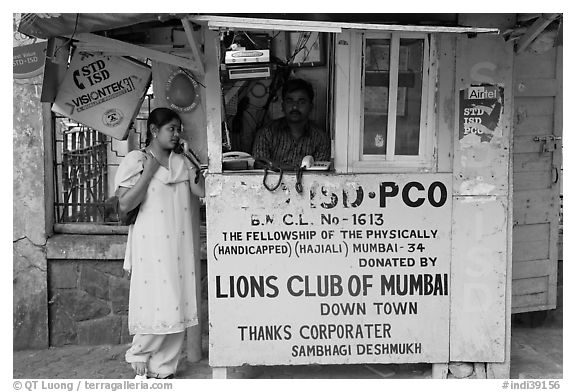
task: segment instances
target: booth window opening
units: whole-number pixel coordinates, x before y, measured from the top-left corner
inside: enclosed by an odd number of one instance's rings
[[[302,31],[257,31],[227,30],[220,33],[220,76],[222,100],[222,144],[224,155],[224,170],[241,170],[249,168],[240,161],[252,153],[254,142],[258,131],[272,122],[284,116],[282,105],[282,89],[287,80],[294,78],[303,79],[310,83],[314,91],[313,106],[308,118],[326,132],[331,133],[330,107],[330,84],[332,68],[329,63],[332,37],[330,33]],[[230,157],[239,158],[233,162]]]
[[[54,197],[55,223],[73,223],[118,224],[118,217],[112,209],[106,204],[106,200],[114,194],[114,179],[116,171],[121,161],[129,151],[142,148],[145,142],[146,132],[146,122],[151,109],[151,103],[153,96],[149,94],[142,105],[126,140],[117,140],[64,116],[53,113],[54,166]]]
[[[367,33],[362,35],[361,102],[359,133],[360,140],[357,161],[376,164],[380,163],[422,163],[430,159],[432,149],[429,142],[431,130],[427,129],[428,119],[428,91],[430,60],[429,36],[407,33]]]

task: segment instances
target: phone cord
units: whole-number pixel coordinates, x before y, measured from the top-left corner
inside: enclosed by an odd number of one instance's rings
[[[296,190],[298,193],[302,193],[303,191],[302,180],[302,176],[305,169],[305,167],[300,167],[297,172],[296,177],[296,182],[295,186]]]
[[[264,169],[264,171],[263,184],[266,189],[271,192],[275,191],[280,185],[282,181],[283,175],[283,169],[281,168],[277,168],[280,170],[274,170],[274,168],[271,168],[267,166]],[[277,183],[275,186],[271,187],[268,186],[267,182],[266,182],[269,170],[278,171],[279,171],[279,178]]]
[[[184,154],[189,161],[194,165],[196,169],[196,173],[194,181],[196,184],[199,182],[201,171],[201,169],[196,163],[189,155],[189,153],[185,152],[184,153]]]

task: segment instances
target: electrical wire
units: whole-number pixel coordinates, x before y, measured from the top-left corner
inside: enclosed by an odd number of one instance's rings
[[[79,13],[76,13],[75,23],[74,28],[72,34],[67,42],[66,42],[57,48],[56,49],[53,54],[52,58],[56,57],[56,56],[60,49],[70,44],[73,39],[75,34],[76,34],[77,27],[78,27]]]
[[[306,48],[306,46],[311,34],[305,35],[304,33],[300,33],[299,36],[296,46],[296,48],[294,52],[288,61],[289,64],[292,64],[297,55],[304,49]]]
[[[302,63],[305,63],[309,56],[311,52],[312,51],[308,50],[305,56],[302,60]],[[318,43],[320,35],[318,34],[316,37],[316,39],[310,46],[312,49],[316,43]]]
[[[180,68],[182,71],[184,73],[192,79],[197,83],[203,87],[206,88],[206,86],[199,81],[194,77],[193,73],[186,69],[180,67]]]
[[[242,112],[248,115],[251,119],[254,126],[255,126],[259,123],[258,122],[255,117],[252,113],[246,110],[246,111]]]
[[[248,33],[244,31],[245,32],[243,32],[246,37],[251,41],[255,48],[257,48],[257,45],[254,40],[250,37]]]

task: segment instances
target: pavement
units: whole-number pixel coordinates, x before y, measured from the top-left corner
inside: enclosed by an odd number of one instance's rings
[[[103,345],[99,346],[73,346],[57,347],[40,350],[14,351],[13,356],[13,379],[133,379],[134,375],[132,369],[124,360],[124,354],[129,345]],[[546,318],[542,320],[543,313],[529,313],[513,315],[511,343],[511,379],[554,379],[563,378],[563,343],[562,308],[546,312]],[[250,366],[228,368],[228,378],[235,379],[377,379],[381,378],[402,379],[422,379],[431,378],[431,364],[371,364],[365,365]],[[206,379],[212,377],[212,370],[208,364],[206,335],[203,341],[204,358],[198,362],[181,361],[175,378],[182,379]]]
[[[516,315],[517,319],[513,321],[511,341],[511,378],[527,379],[540,379],[544,378],[553,379],[563,378],[563,331],[562,308],[555,310],[549,311],[546,320],[540,325],[534,326],[533,323],[540,323],[538,312],[534,314],[527,313]]]

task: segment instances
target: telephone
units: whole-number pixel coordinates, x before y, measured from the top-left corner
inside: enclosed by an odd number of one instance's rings
[[[247,158],[251,158],[251,155],[248,153],[240,151],[231,151],[222,154],[223,160],[242,159]]]
[[[248,153],[240,151],[231,151],[222,154],[222,166],[224,170],[245,170],[250,169],[254,167],[254,158]]]
[[[308,169],[314,165],[314,160],[313,156],[309,155],[304,157],[299,168]]]
[[[295,188],[298,193],[303,193],[302,178],[303,172],[307,171],[328,170],[330,166],[331,162],[329,161],[318,161],[317,163],[311,155],[308,155],[303,158],[300,167],[297,172]]]
[[[310,155],[304,157],[301,163],[300,168],[305,170],[312,171],[318,171],[327,170],[330,168],[331,162],[329,161],[315,161],[313,157]]]
[[[181,142],[177,143],[173,150],[174,152],[178,154],[182,154],[184,152],[183,143],[180,141]]]
[[[201,167],[197,165],[200,161],[197,156],[192,149],[189,148],[188,151],[184,151],[184,144],[186,141],[181,138],[172,151],[178,154],[183,154],[188,160],[192,165],[196,167],[196,175],[194,180],[195,184],[199,182],[199,177],[201,173]]]

